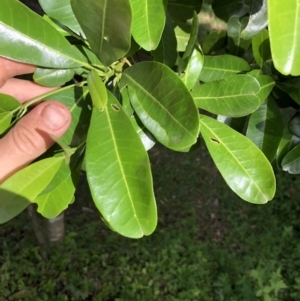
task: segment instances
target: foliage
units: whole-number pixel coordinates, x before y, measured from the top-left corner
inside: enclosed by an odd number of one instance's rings
[[[156,146],[151,153],[154,180],[157,184],[156,191],[160,216],[158,227],[154,234],[139,240],[130,240],[110,231],[103,225],[86,194],[87,184],[81,181],[76,203],[66,211],[66,226],[67,234],[63,243],[46,250],[48,254],[46,262],[40,255],[40,251],[32,235],[32,226],[25,213],[0,228],[1,246],[0,263],[0,300],[10,301],[19,300],[29,301],[55,300],[59,301],[74,300],[95,300],[108,301],[112,300],[171,301],[192,301],[196,300],[211,301],[265,301],[259,290],[271,288],[269,295],[272,301],[300,300],[299,272],[300,266],[299,221],[299,181],[288,178],[282,172],[278,174],[278,190],[274,201],[263,207],[241,202],[234,194],[230,192],[221,180],[203,147],[203,152],[194,151],[187,154],[182,154],[164,150]],[[202,172],[192,167],[196,165]]]
[[[26,104],[20,104],[6,95],[1,95],[0,128],[3,135],[23,116],[31,105],[42,100],[56,99],[69,106],[73,119],[71,127],[50,151],[20,172],[27,181],[23,190],[18,187],[19,173],[14,175],[0,186],[1,223],[10,220],[32,202],[38,204],[38,211],[47,217],[56,216],[72,202],[80,169],[85,166],[90,189],[96,206],[111,229],[125,236],[136,238],[151,234],[156,227],[157,217],[150,165],[147,152],[157,141],[173,151],[186,152],[196,145],[200,132],[215,163],[229,187],[241,198],[251,203],[264,204],[274,197],[276,186],[272,162],[292,174],[300,173],[299,146],[299,117],[297,113],[300,103],[298,89],[300,36],[298,22],[299,0],[291,0],[288,5],[276,0],[216,0],[211,4],[215,14],[225,22],[222,31],[204,31],[198,21],[209,2],[189,0],[162,0],[150,2],[137,0],[109,1],[87,0],[39,1],[47,15],[40,17],[16,0],[3,0],[0,15],[0,55],[15,60],[38,65],[32,80],[47,86],[61,86],[61,88],[32,100]],[[35,180],[28,177],[38,169],[41,176]],[[35,184],[45,175],[43,186]],[[8,203],[4,200],[7,196],[15,200]]]

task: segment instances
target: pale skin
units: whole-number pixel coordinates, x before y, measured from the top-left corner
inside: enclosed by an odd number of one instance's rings
[[[70,125],[71,119],[70,113],[64,105],[55,101],[47,101],[39,104],[35,107],[16,124],[0,141],[0,184],[10,176],[27,165],[46,151],[54,143],[53,136],[58,138],[62,136]],[[33,98],[53,90],[54,88],[44,87],[29,81],[13,78],[14,76],[35,72],[36,66],[16,62],[0,57],[0,93],[8,94],[16,98],[23,104]]]

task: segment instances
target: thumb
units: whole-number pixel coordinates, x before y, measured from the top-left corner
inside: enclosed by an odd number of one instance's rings
[[[61,137],[67,129],[71,121],[71,115],[67,108],[59,102],[49,101],[41,104],[36,107],[26,115],[17,123],[15,127],[10,130],[0,141],[0,183],[2,182],[12,174],[28,164],[47,150],[54,142],[50,135]]]

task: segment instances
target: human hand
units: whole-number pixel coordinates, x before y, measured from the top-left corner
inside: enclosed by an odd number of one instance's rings
[[[20,120],[0,141],[0,183],[35,159],[47,150],[54,142],[50,135],[61,137],[67,129],[71,121],[71,116],[69,111],[63,104],[53,101],[47,101],[38,105]],[[16,62],[0,57],[0,93],[11,95],[23,103],[33,98],[53,90],[53,88],[44,87],[29,81],[13,78],[13,76],[35,72],[36,67],[31,65]]]

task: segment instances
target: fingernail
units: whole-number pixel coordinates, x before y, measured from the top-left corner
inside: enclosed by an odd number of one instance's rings
[[[43,122],[48,129],[53,130],[59,130],[69,122],[69,118],[66,114],[64,110],[57,106],[50,104],[46,106],[45,106],[41,114]]]

